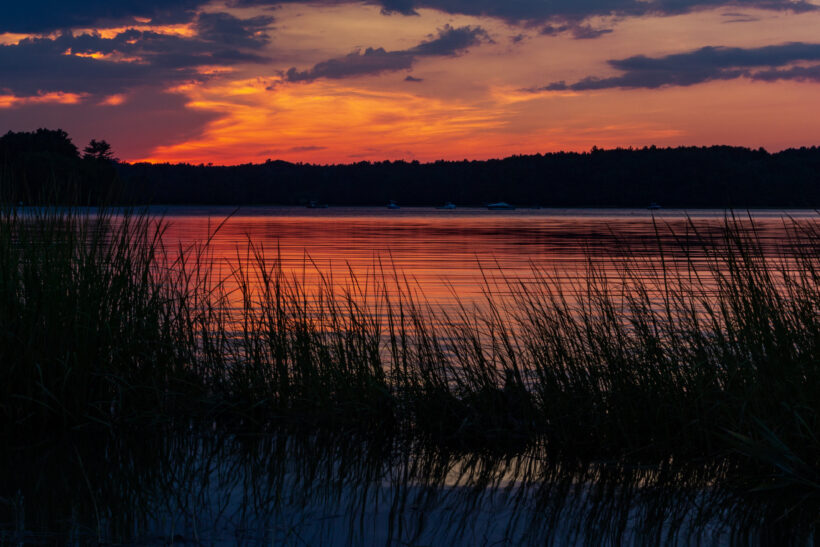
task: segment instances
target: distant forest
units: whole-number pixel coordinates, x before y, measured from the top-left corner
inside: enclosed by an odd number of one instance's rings
[[[487,161],[438,161],[431,163],[391,161],[333,165],[296,164],[280,161],[230,166],[175,164],[128,164],[115,159],[110,145],[104,141],[91,141],[82,154],[64,131],[43,129],[29,133],[8,133],[0,138],[0,193],[4,200],[35,202],[56,191],[65,199],[91,203],[102,200],[136,204],[302,205],[312,201],[334,205],[383,205],[392,199],[405,206],[433,206],[449,201],[461,206],[474,206],[502,200],[521,207],[644,207],[654,202],[666,207],[781,207],[820,208],[820,147],[791,149],[776,153],[729,146],[592,150],[584,153],[565,152],[519,156]]]

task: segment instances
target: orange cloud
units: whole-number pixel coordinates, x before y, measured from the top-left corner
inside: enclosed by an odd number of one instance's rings
[[[103,105],[112,106],[118,106],[122,104],[126,101],[126,96],[123,94],[114,94],[116,95],[111,95],[103,99],[99,104]]]
[[[139,159],[147,161],[237,163],[281,157],[292,161],[341,162],[362,159],[422,157],[440,157],[444,143],[450,143],[451,148],[470,146],[466,141],[503,123],[498,112],[488,108],[441,99],[424,98],[401,92],[367,90],[337,83],[319,82],[303,85],[274,85],[261,80],[251,80],[205,90],[192,86],[181,89],[191,97],[188,107],[223,112],[224,116],[209,125],[199,139],[159,148],[149,157]]]
[[[29,38],[31,35],[26,34],[10,33],[0,33],[0,45],[13,45],[17,44],[25,38]]]
[[[85,58],[90,58],[96,60],[103,60],[117,62],[140,62],[142,59],[132,56],[126,56],[116,52],[110,53],[94,52],[88,53],[78,52],[74,52],[69,48],[63,52],[63,55]]]
[[[83,94],[56,92],[51,92],[29,97],[19,97],[12,95],[0,95],[0,108],[10,108],[30,104],[54,103],[63,104],[79,104],[87,95]]]
[[[143,24],[96,29],[87,28],[85,29],[75,29],[74,35],[87,34],[95,34],[105,39],[112,39],[129,30],[145,31],[154,32],[160,34],[174,35],[184,37],[192,37],[196,35],[196,30],[191,23],[167,25],[152,25],[149,21],[145,21]]]
[[[400,91],[376,91],[338,82],[319,81],[308,84],[294,85],[255,79],[228,83],[208,88],[190,84],[175,89],[189,97],[188,108],[220,112],[222,117],[210,123],[198,137],[182,142],[157,148],[149,156],[132,159],[136,161],[232,164],[279,159],[296,162],[323,163],[348,163],[362,160],[417,159],[422,161],[476,159],[562,150],[587,150],[594,145],[612,147],[669,142],[684,137],[684,131],[661,120],[638,121],[620,116],[605,115],[599,110],[569,119],[558,119],[553,112],[565,109],[576,95],[560,94],[561,104],[511,91],[494,91],[489,98],[469,102],[454,98],[426,97]],[[604,103],[598,108],[608,111],[609,105]]]

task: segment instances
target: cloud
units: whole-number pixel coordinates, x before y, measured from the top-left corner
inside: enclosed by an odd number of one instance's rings
[[[0,32],[25,33],[44,33],[73,28],[92,28],[103,22],[126,25],[135,23],[140,19],[149,19],[158,24],[186,22],[193,20],[197,9],[207,2],[203,0],[86,0],[80,2],[65,0],[61,1],[47,0],[10,0],[4,3],[0,20]]]
[[[338,79],[370,74],[377,74],[387,71],[395,71],[410,68],[415,60],[414,56],[406,51],[397,51],[389,52],[382,48],[368,48],[363,52],[357,52],[351,53],[344,57],[332,59],[318,63],[312,68],[305,71],[298,71],[294,66],[285,73],[286,80],[293,82],[300,82],[313,81],[320,78]]]
[[[443,29],[440,29],[437,37],[431,40],[423,42],[408,51],[416,55],[423,56],[440,56],[455,55],[465,50],[470,47],[485,42],[492,43],[492,40],[484,29],[478,26],[466,26],[455,28],[447,24]]]
[[[198,37],[203,40],[228,46],[243,48],[260,48],[269,42],[270,36],[265,32],[274,21],[273,17],[267,16],[259,16],[246,19],[241,19],[227,13],[201,13],[198,18],[196,26]]]
[[[726,80],[745,77],[755,80],[769,81],[787,79],[802,81],[816,81],[820,66],[802,67],[788,67],[795,62],[820,62],[820,44],[794,42],[785,44],[753,48],[737,48],[708,46],[689,52],[652,58],[641,55],[618,60],[610,60],[607,64],[623,73],[612,77],[600,77],[590,76],[572,84],[560,80],[543,87],[531,89],[529,91],[560,91],[567,90],[578,91],[613,88],[657,88],[665,86],[688,86],[715,80]]]
[[[26,97],[17,97],[13,95],[0,95],[0,108],[8,108],[17,107],[25,105],[54,103],[57,104],[77,104],[81,102],[84,97],[78,94],[57,92],[52,92]]]
[[[306,145],[304,146],[295,146],[283,148],[275,148],[262,150],[257,153],[261,156],[273,156],[287,153],[314,152],[328,150],[328,146],[310,145]]]
[[[28,39],[14,46],[0,46],[0,65],[3,75],[0,85],[0,89],[21,96],[27,96],[51,92],[104,94],[110,95],[141,84],[153,78],[164,80],[194,76],[190,70],[176,73],[139,63],[113,61],[88,57],[64,54],[72,41],[71,37],[61,36],[56,39]]]
[[[577,25],[572,27],[572,34],[575,39],[594,39],[613,32],[613,29],[607,28],[594,28],[587,24],[582,25]]]
[[[550,24],[543,26],[540,32],[542,35],[555,36],[567,33],[570,33],[574,39],[594,39],[613,32],[613,29],[607,28],[594,28],[588,24],[583,24],[576,21],[572,21],[557,25]]]
[[[202,66],[231,66],[241,63],[262,63],[268,60],[258,52],[270,40],[265,31],[274,20],[269,17],[237,18],[225,13],[202,14],[193,22],[197,34],[191,37],[131,29],[122,32],[111,38],[105,38],[97,33],[75,34],[64,32],[52,37],[27,38],[14,45],[0,46],[0,90],[23,96],[58,91],[62,92],[113,95],[138,86],[166,86],[177,82],[206,79],[197,69]]]
[[[519,0],[509,1],[493,0],[364,0],[380,7],[385,14],[416,15],[419,8],[435,9],[448,13],[500,18],[512,22],[543,22],[557,19],[581,21],[589,17],[611,15],[634,16],[653,14],[666,15],[684,13],[699,9],[727,6],[737,9],[787,10],[799,12],[819,9],[809,0]],[[199,9],[208,4],[207,0],[86,0],[82,2],[46,0],[10,0],[4,3],[0,20],[0,32],[25,33],[46,33],[75,28],[98,28],[101,24],[128,25],[149,18],[155,25],[193,21]],[[304,3],[330,5],[358,3],[354,0],[235,0],[227,2],[231,6],[274,6],[286,3]]]
[[[415,14],[418,8],[431,8],[450,13],[501,18],[512,22],[531,21],[546,21],[554,19],[574,20],[579,21],[593,16],[608,15],[639,15],[654,14],[667,15],[684,13],[699,9],[729,6],[753,9],[802,11],[817,10],[817,6],[806,0],[583,0],[520,0],[510,1],[488,0],[379,0],[385,13]]]
[[[726,24],[738,23],[753,22],[759,21],[759,18],[744,13],[738,12],[727,12],[722,14],[721,14],[724,19],[723,23]]]
[[[342,57],[331,59],[318,63],[308,70],[300,71],[294,67],[285,72],[285,80],[292,82],[302,82],[313,81],[320,78],[337,79],[366,75],[373,75],[385,72],[409,69],[421,57],[458,55],[470,47],[491,40],[487,32],[481,27],[468,26],[455,28],[448,25],[439,30],[438,36],[406,50],[388,51],[383,48],[368,48],[363,51],[354,52]]]
[[[416,83],[421,82],[424,80],[421,78],[414,77],[411,75],[407,75],[404,80],[404,81],[408,82],[412,82]]]
[[[761,81],[793,80],[797,81],[816,82],[820,82],[820,65],[805,67],[793,67],[786,69],[774,69],[759,71],[751,75],[753,79]]]
[[[329,148],[325,146],[318,146],[312,145],[314,146],[296,146],[288,148],[287,151],[292,152],[317,151],[322,150]]]
[[[418,15],[415,8],[417,3],[413,0],[382,0],[381,3],[383,7],[382,12],[386,14],[397,13],[405,15]]]

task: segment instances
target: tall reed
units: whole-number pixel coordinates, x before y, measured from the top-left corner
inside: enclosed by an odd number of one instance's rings
[[[163,224],[144,214],[52,208],[0,209],[0,403],[0,417],[7,428],[70,427],[94,422],[108,424],[125,419],[153,420],[159,414],[171,412],[171,401],[187,403],[191,396],[199,396],[204,385],[196,357],[188,345],[187,306],[192,297],[180,272],[161,266]]]

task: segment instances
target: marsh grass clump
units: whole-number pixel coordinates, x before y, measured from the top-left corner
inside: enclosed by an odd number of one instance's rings
[[[716,236],[694,240],[705,259],[698,265],[687,248],[678,249],[679,265],[659,264],[631,257],[618,272],[616,284],[593,271],[571,296],[548,275],[541,275],[533,286],[517,285],[516,319],[522,351],[549,437],[559,446],[586,452],[653,458],[672,453],[684,458],[732,452],[769,465],[773,475],[760,479],[762,484],[797,483],[816,487],[820,462],[820,406],[820,335],[820,254],[820,238],[815,226],[787,221],[780,253],[766,252],[752,222],[729,218]],[[662,258],[675,249],[660,249]]]
[[[463,334],[453,344],[455,357],[438,368],[440,381],[426,381],[464,405],[493,393],[509,392],[511,383],[519,395],[510,400],[524,401],[515,424],[529,418],[528,435],[547,439],[554,449],[578,456],[591,455],[656,460],[670,454],[687,459],[732,453],[762,464],[772,474],[755,478],[763,485],[797,484],[817,488],[820,466],[820,344],[820,237],[815,224],[786,221],[779,253],[765,250],[751,220],[729,218],[715,235],[700,235],[693,224],[694,239],[676,248],[660,248],[661,263],[629,255],[615,265],[613,276],[591,262],[585,278],[568,284],[553,273],[539,270],[530,281],[502,280],[504,292],[514,296],[503,309],[493,302],[493,290],[479,320],[459,320]],[[498,406],[485,399],[477,407],[496,419],[515,408],[510,404]]]
[[[173,403],[182,402],[202,389],[202,375],[182,343],[186,288],[174,271],[160,267],[162,225],[148,216],[127,211],[119,215],[110,210],[88,210],[45,208],[0,208],[0,363],[0,416],[6,427],[71,427],[92,422],[102,424],[135,419],[151,421],[158,413],[172,412]]]
[[[653,249],[660,261],[625,252],[606,264],[590,261],[586,276],[568,283],[555,272],[536,269],[530,279],[487,279],[485,304],[476,308],[462,307],[455,315],[417,310],[407,303],[399,312],[409,316],[410,334],[390,362],[399,369],[395,390],[412,417],[413,427],[438,442],[484,447],[508,446],[543,438],[553,450],[571,457],[601,457],[651,461],[667,457],[700,458],[731,454],[751,463],[760,473],[745,476],[757,487],[801,486],[816,489],[820,482],[820,358],[820,235],[815,224],[785,220],[777,250],[766,249],[753,220],[728,217],[721,228],[703,235],[693,223],[687,240]]]
[[[166,223],[143,212],[64,208],[8,209],[0,213],[0,326],[0,358],[4,365],[0,374],[0,414],[9,430],[164,424],[208,417],[260,427],[282,420],[327,424],[375,421],[381,426],[391,422],[393,401],[379,349],[380,330],[354,294],[338,298],[331,283],[320,284],[324,292],[313,298],[296,280],[286,279],[278,265],[269,265],[260,249],[247,248],[254,258],[251,268],[238,268],[226,278],[214,278],[207,242],[173,250],[162,243]]]
[[[322,276],[314,287],[308,289],[297,277],[284,275],[278,260],[270,260],[263,249],[249,242],[246,256],[230,274],[231,285],[236,288],[230,293],[221,292],[223,301],[239,301],[228,314],[232,327],[223,357],[224,396],[233,403],[233,412],[243,413],[258,423],[266,423],[273,417],[289,417],[312,423],[389,427],[394,419],[394,388],[388,382],[388,371],[382,352],[381,298],[352,277],[347,286],[339,286]]]

